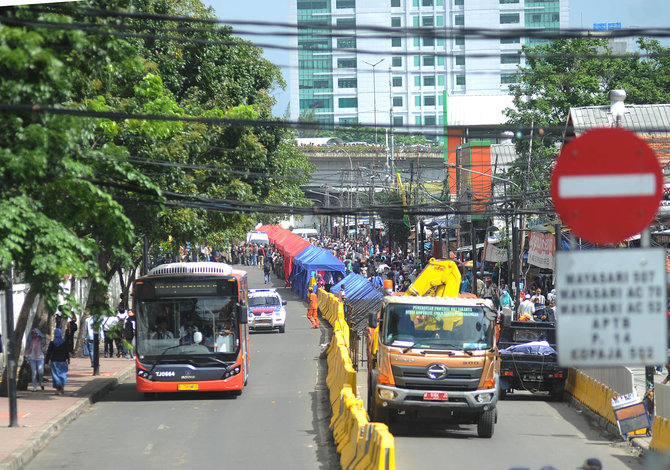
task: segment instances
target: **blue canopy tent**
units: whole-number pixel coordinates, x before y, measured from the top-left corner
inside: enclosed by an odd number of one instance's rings
[[[350,328],[361,334],[365,329],[367,325],[367,315],[372,312],[377,313],[380,309],[384,295],[379,289],[375,288],[369,280],[357,273],[351,273],[331,288],[331,293],[338,294],[344,284],[345,288],[345,317]]]
[[[345,270],[344,263],[338,259],[329,251],[319,247],[311,245],[298,254],[294,259],[293,264],[293,268],[289,280],[292,284],[292,290],[300,296],[304,301],[308,296],[308,289],[310,277],[312,272],[319,271],[331,272],[334,279],[344,276]]]
[[[331,287],[330,293],[339,294],[343,284],[345,286],[346,299],[383,299],[383,294],[378,289],[374,287],[370,281],[362,275],[352,272],[339,282]]]

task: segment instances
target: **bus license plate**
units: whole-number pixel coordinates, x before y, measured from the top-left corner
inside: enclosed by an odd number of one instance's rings
[[[424,392],[423,398],[424,400],[441,401],[448,401],[448,393],[446,392]]]
[[[190,384],[178,384],[178,390],[181,391],[189,391],[198,390],[198,384],[192,384],[188,383]]]

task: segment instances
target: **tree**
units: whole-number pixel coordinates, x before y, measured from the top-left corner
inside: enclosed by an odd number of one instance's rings
[[[508,176],[514,179],[525,191],[523,198],[529,206],[539,209],[550,209],[548,190],[551,171],[557,156],[570,107],[607,105],[609,101],[609,90],[624,89],[627,93],[627,103],[638,104],[667,103],[670,99],[670,48],[662,47],[657,41],[641,39],[637,41],[641,52],[627,54],[623,57],[615,56],[605,39],[578,38],[557,40],[533,47],[523,46],[522,51],[528,58],[525,66],[519,70],[518,83],[509,86],[514,98],[514,108],[509,108],[504,112],[508,118],[507,126],[518,129],[516,136],[516,146],[519,157],[508,171]],[[532,151],[531,153],[530,127],[535,129],[532,136]]]

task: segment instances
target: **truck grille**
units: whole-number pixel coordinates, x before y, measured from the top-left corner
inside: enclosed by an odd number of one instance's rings
[[[401,365],[393,365],[392,368],[396,386],[401,388],[425,390],[458,391],[469,391],[477,389],[480,381],[482,370],[481,368],[447,368],[447,373],[445,377],[440,379],[430,379],[427,375],[427,371],[428,367],[424,367]]]

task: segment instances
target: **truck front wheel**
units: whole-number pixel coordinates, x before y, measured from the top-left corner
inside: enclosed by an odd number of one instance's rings
[[[370,421],[383,423],[388,425],[390,421],[390,414],[388,409],[376,404],[374,395],[374,391],[368,393],[368,410]]]
[[[494,427],[496,418],[496,408],[489,410],[482,413],[479,418],[477,425],[477,432],[479,437],[484,438],[488,438],[492,437],[494,431]]]

